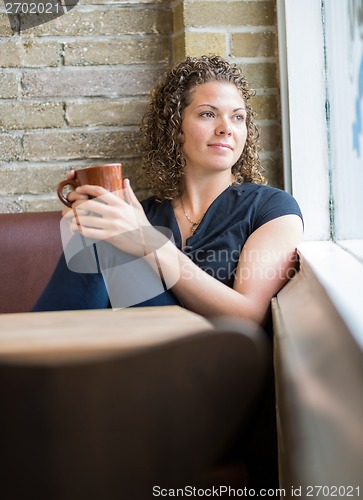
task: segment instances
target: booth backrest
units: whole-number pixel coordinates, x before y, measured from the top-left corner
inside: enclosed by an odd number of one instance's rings
[[[61,212],[40,212],[38,213],[26,213],[0,214],[0,256],[1,260],[0,273],[0,313],[29,312],[49,279],[62,252],[60,229]]]

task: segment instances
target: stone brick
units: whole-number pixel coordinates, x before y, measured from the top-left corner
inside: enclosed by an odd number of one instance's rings
[[[256,118],[260,120],[264,120],[279,119],[278,104],[278,97],[275,95],[255,95],[250,101],[253,108],[256,114]]]
[[[147,100],[135,98],[128,99],[124,99],[111,100],[101,99],[92,99],[67,102],[66,107],[66,118],[69,126],[76,127],[90,125],[123,126],[126,125],[140,125],[143,116],[146,110]]]
[[[193,27],[220,26],[271,26],[275,24],[275,2],[245,1],[203,1],[185,0],[184,6],[185,20],[185,24],[188,28]]]
[[[72,98],[86,96],[109,96],[114,97],[122,95],[140,95],[148,93],[153,83],[160,74],[161,69],[154,67],[150,68],[140,67],[129,67],[125,66],[116,68],[93,67],[87,68],[76,68],[70,67],[58,69],[51,69],[38,72],[27,70],[23,72],[23,79],[22,83],[24,91],[24,95],[28,97],[67,97]]]
[[[147,188],[145,180],[145,172],[142,167],[142,157],[140,156],[130,158],[126,158],[123,162],[123,178],[129,178],[133,189],[139,192]]]
[[[0,161],[4,161],[7,162],[11,161],[15,161],[19,158],[20,144],[20,137],[15,135],[5,134],[0,134]]]
[[[264,32],[260,33],[236,33],[232,34],[232,55],[235,57],[272,57],[276,55],[276,37],[274,33],[270,32]]]
[[[47,102],[43,103],[29,103],[22,101],[10,101],[1,104],[0,125],[0,129],[6,130],[43,128],[62,127],[64,124],[64,114],[63,103],[51,103]]]
[[[23,212],[24,210],[24,205],[15,198],[11,196],[3,196],[5,197],[0,196],[0,213],[16,213]]]
[[[56,187],[60,181],[65,176],[64,167],[57,167],[57,168],[42,166],[35,166],[24,164],[13,166],[5,166],[0,169],[0,194],[21,194],[25,193],[30,194],[47,193],[55,193]]]
[[[44,194],[20,196],[14,196],[12,200],[10,199],[6,205],[4,204],[4,213],[8,213],[12,210],[13,211],[38,212],[63,210],[64,206],[59,200],[56,194]],[[151,190],[142,188],[140,189],[133,184],[133,190],[140,201],[152,195]],[[0,214],[3,205],[1,196],[0,198]]]
[[[174,58],[174,62],[177,63],[185,59],[186,54],[185,51],[185,37],[184,33],[181,33],[181,34],[175,37],[173,42]]]
[[[31,40],[21,41],[8,40],[4,42],[0,42],[0,66],[5,67],[37,67],[58,66],[61,56],[61,43],[54,41],[40,42]]]
[[[184,30],[184,5],[183,1],[179,1],[174,7],[173,14],[173,30],[174,34],[178,34],[180,32]]]
[[[277,65],[273,63],[249,63],[242,66],[242,70],[251,88],[255,89],[264,88],[278,88],[277,75]]]
[[[146,107],[146,96],[155,80],[173,60],[177,62],[185,58],[186,48],[188,54],[217,53],[232,58],[250,58],[243,71],[251,86],[259,91],[252,101],[261,130],[262,162],[270,184],[282,187],[281,144],[279,115],[278,66],[271,59],[276,56],[276,0],[119,0],[80,0],[76,8],[57,19],[18,34],[15,24],[11,26],[3,8],[0,14],[0,92],[1,105],[0,122],[0,184],[0,212],[62,210],[62,206],[56,196],[55,187],[68,169],[106,161],[123,161],[124,175],[129,178],[138,197],[142,199],[150,195],[142,166],[140,146],[136,134]],[[263,63],[262,58],[271,58]]]
[[[122,6],[123,5],[130,5],[135,4],[140,5],[140,3],[148,5],[149,4],[164,5],[168,8],[170,4],[170,0],[117,0],[117,4]],[[80,0],[78,5],[114,5],[116,2],[113,0]]]
[[[260,126],[260,144],[263,151],[273,151],[278,150],[281,146],[281,130],[279,124],[274,125]]]
[[[23,152],[25,160],[34,161],[64,160],[101,159],[119,158],[122,162],[123,157],[131,156],[138,153],[139,146],[135,131],[121,130],[99,130],[91,131],[60,130],[56,131],[47,131],[28,133],[24,134],[23,141]]]
[[[12,36],[13,32],[10,24],[8,15],[5,13],[0,13],[0,37],[7,37]]]
[[[0,99],[9,99],[14,98],[18,96],[18,90],[19,86],[18,81],[18,75],[12,72],[6,73],[2,71],[0,74]]]
[[[267,180],[269,185],[277,187],[283,190],[283,183],[282,164],[281,155],[276,159],[269,158],[264,160],[261,160],[261,164],[263,169],[263,173]]]
[[[62,16],[42,25],[27,30],[27,34],[31,36],[98,36],[136,34],[144,33],[145,34],[167,34],[172,32],[172,17],[170,9],[151,9],[144,6],[135,5],[135,7],[114,7],[102,10],[95,8],[94,10],[77,8]]]
[[[163,62],[168,63],[170,59],[170,44],[169,39],[152,36],[142,36],[144,37],[133,38],[127,37],[120,39],[108,39],[93,41],[83,41],[78,40],[66,43],[64,49],[64,65],[104,65],[127,64],[134,64],[146,62]]]
[[[196,57],[204,55],[219,55],[223,57],[227,57],[227,52],[226,35],[223,33],[197,33],[194,32],[190,33],[186,33],[185,38],[186,54],[189,56]]]
[[[21,198],[22,200],[23,211],[28,212],[38,212],[57,211],[61,211],[64,207],[58,198],[56,194],[50,195],[40,195],[42,194],[34,196],[25,196]]]

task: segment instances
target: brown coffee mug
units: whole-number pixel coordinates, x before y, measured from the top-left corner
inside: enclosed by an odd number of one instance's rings
[[[75,170],[75,177],[72,179],[67,179],[60,182],[57,189],[57,193],[59,198],[62,203],[71,208],[72,205],[64,195],[62,190],[67,186],[75,189],[79,186],[87,184],[91,185],[95,185],[103,187],[109,191],[118,191],[122,189],[122,163],[113,163],[115,164],[94,165]]]

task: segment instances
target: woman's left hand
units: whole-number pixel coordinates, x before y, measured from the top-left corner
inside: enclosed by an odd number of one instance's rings
[[[81,195],[87,195],[92,198],[86,201],[82,200],[74,202],[72,206],[73,210],[68,213],[71,232],[80,231],[84,237],[96,240],[105,240],[114,246],[126,252],[141,256],[145,254],[145,244],[143,236],[145,229],[152,227],[147,218],[142,206],[131,188],[129,180],[125,179],[123,183],[123,189],[117,192],[111,192],[99,186],[87,185],[77,187],[76,192]]]

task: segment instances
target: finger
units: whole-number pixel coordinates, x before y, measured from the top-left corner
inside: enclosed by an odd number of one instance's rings
[[[66,175],[67,179],[73,179],[75,176],[75,172],[72,168],[72,170],[68,171]]]
[[[74,212],[77,216],[77,217],[90,215],[91,212],[89,210],[85,210],[80,207],[77,208],[73,207],[74,208]]]
[[[89,228],[101,230],[105,228],[105,224],[104,219],[96,216],[85,214],[80,214],[77,210],[77,215],[76,219],[77,219],[79,225],[83,228]]]
[[[77,216],[77,218],[73,218],[71,225],[72,232],[79,231],[86,237],[98,240],[106,240],[113,237],[118,236],[121,234],[120,228],[111,226],[102,218],[96,216],[88,215],[83,216]]]
[[[76,216],[76,211],[74,210],[74,206],[70,207],[72,208],[67,208],[62,211],[62,215],[64,220],[70,225],[71,225],[74,219],[77,215]]]
[[[71,203],[73,203],[79,200],[87,200],[89,199],[88,195],[78,193],[77,191],[73,190],[72,190],[68,193],[67,198],[67,200]]]
[[[114,203],[111,205],[105,203],[102,197],[76,201],[72,206],[78,212],[79,210],[84,211],[91,212],[95,215],[99,217],[111,216],[114,209]]]
[[[91,221],[87,221],[89,217],[88,212],[85,212],[81,210],[77,210],[73,209],[69,215],[67,214],[68,221],[70,226],[70,229],[73,234],[77,232],[84,233],[84,230],[89,228],[91,223]],[[81,216],[79,212],[83,213],[82,214]]]
[[[91,201],[87,195],[87,198],[85,199],[78,199],[74,202],[72,204],[72,208],[77,210],[80,209],[81,206],[83,210],[91,211],[89,210],[91,210],[89,207],[89,202]],[[98,205],[100,205],[99,203]]]
[[[77,188],[77,192],[83,193],[87,192],[89,196],[101,203],[109,206],[123,207],[125,203],[125,198],[123,194],[124,189],[119,191],[111,192],[99,186],[92,186],[88,185]]]
[[[132,203],[131,194],[129,189],[130,187],[130,183],[129,179],[125,178],[123,181],[123,188],[125,199],[127,202],[127,203],[131,205]]]
[[[99,197],[108,193],[110,192],[104,188],[100,186],[92,185],[84,184],[86,185],[78,186],[75,191],[79,194],[82,195],[86,195],[90,196],[94,198]]]
[[[133,205],[134,206],[138,206],[140,205],[139,201],[136,196],[132,188],[131,187],[130,180],[127,178],[126,177],[123,184],[125,193],[125,197],[129,204]]]
[[[80,224],[77,223],[77,219],[73,217],[69,225],[70,230],[72,234],[78,233],[82,233],[82,229],[80,225]]]

